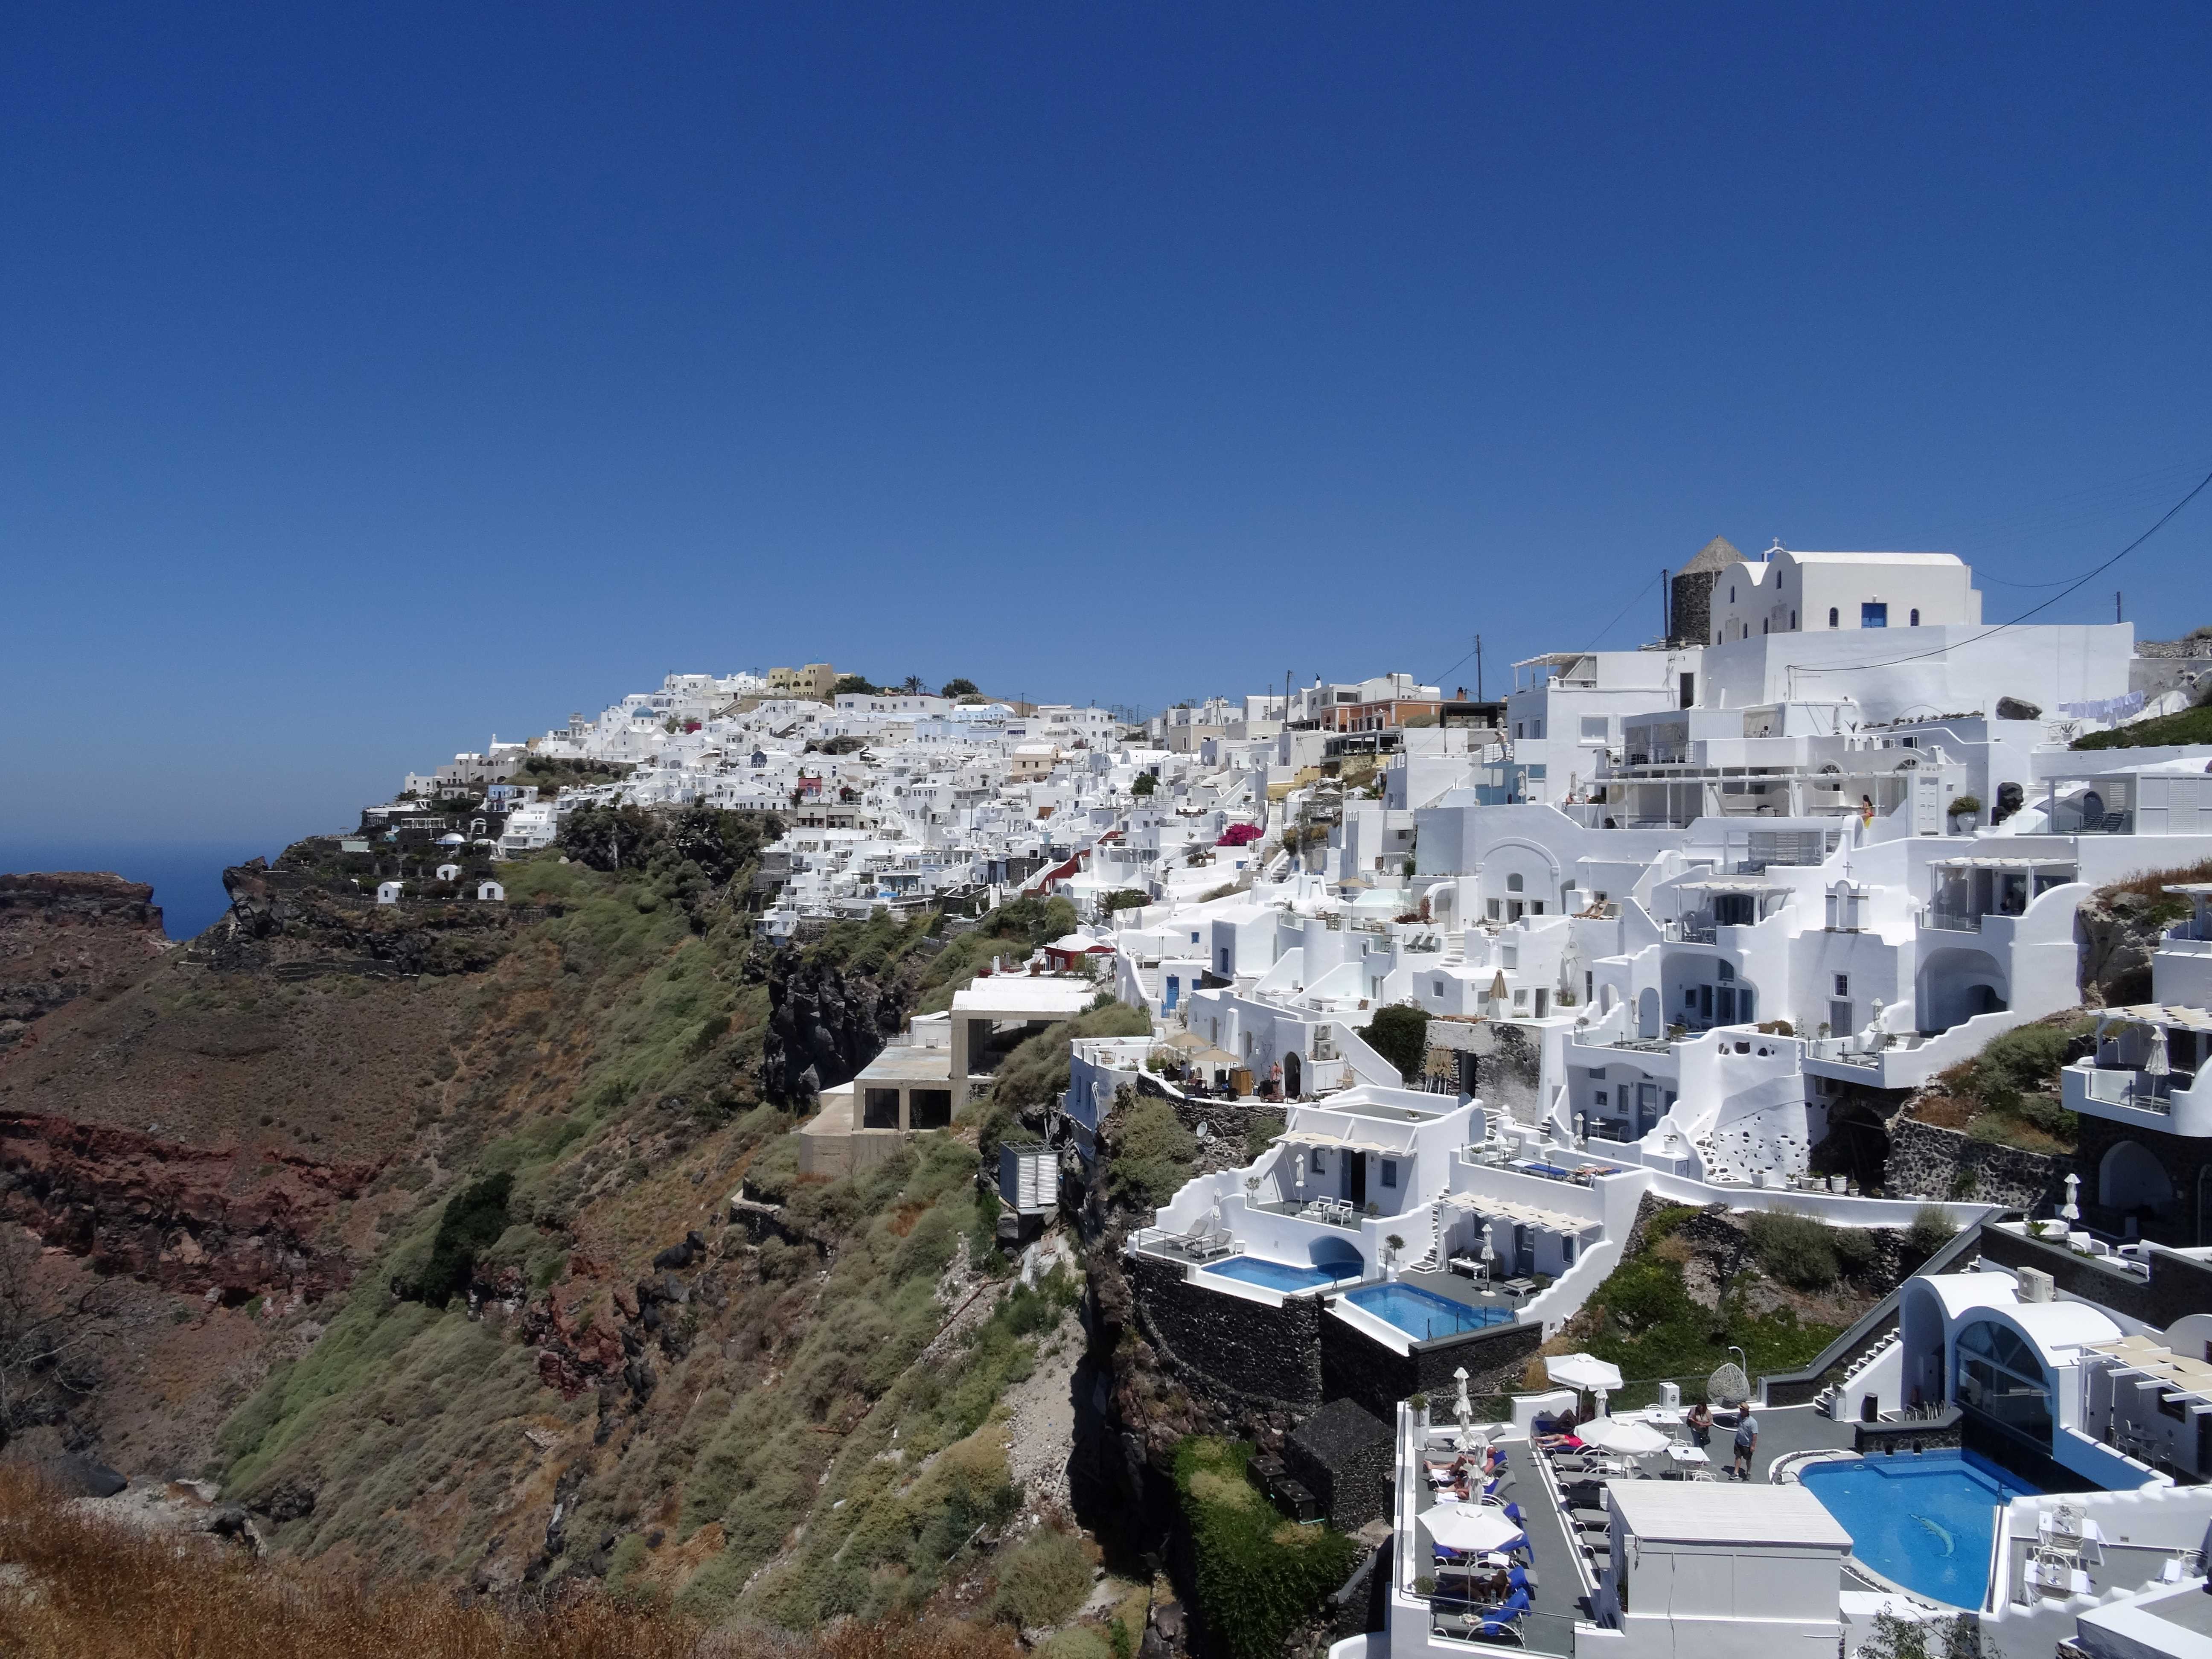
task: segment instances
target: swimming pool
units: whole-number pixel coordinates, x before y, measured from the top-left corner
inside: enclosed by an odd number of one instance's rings
[[[1241,1255],[1204,1267],[1202,1271],[1286,1293],[1310,1290],[1336,1282],[1339,1277],[1356,1277],[1359,1268],[1349,1265],[1342,1274],[1318,1267],[1299,1267],[1248,1255]]]
[[[1346,1300],[1418,1340],[1450,1335],[1511,1321],[1514,1314],[1504,1308],[1468,1306],[1413,1285],[1389,1283],[1359,1287],[1346,1293]]]
[[[1853,1554],[1874,1571],[1911,1591],[1953,1606],[1978,1609],[1986,1593],[1996,1507],[2039,1490],[1970,1451],[1946,1449],[1812,1463],[1799,1476],[1804,1486],[1853,1537]]]

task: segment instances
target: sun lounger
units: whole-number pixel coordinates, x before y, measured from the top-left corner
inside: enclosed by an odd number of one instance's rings
[[[1185,1246],[1186,1253],[1196,1260],[1209,1260],[1216,1256],[1230,1254],[1234,1247],[1233,1237],[1225,1228],[1206,1233],[1195,1241]]]

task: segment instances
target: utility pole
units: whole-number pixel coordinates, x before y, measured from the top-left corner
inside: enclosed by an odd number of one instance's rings
[[[2115,624],[2123,622],[2122,604],[2123,595],[2121,591],[2116,591],[2114,595],[2115,607]]]
[[[1660,574],[1660,594],[1662,604],[1662,628],[1661,642],[1662,646],[1671,642],[1672,635],[1671,616],[1671,594],[1667,568],[1663,564]]]
[[[1484,701],[1483,679],[1483,649],[1481,635],[1478,633],[1474,639],[1475,654],[1477,672],[1476,701]]]

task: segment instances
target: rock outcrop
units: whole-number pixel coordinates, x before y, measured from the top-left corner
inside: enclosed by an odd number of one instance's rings
[[[162,955],[167,947],[161,909],[152,902],[152,887],[106,873],[0,874],[0,1047],[20,1036],[21,1026],[106,984],[134,975]]]
[[[903,1028],[911,994],[901,979],[885,985],[787,951],[778,953],[769,969],[770,1012],[761,1066],[761,1088],[764,1099],[789,1109],[809,1109],[817,1091],[850,1081]]]
[[[344,1255],[321,1241],[337,1206],[362,1193],[379,1171],[375,1164],[317,1163],[273,1150],[191,1147],[114,1127],[20,1112],[0,1112],[0,1217],[35,1231],[46,1243],[87,1258],[100,1271],[125,1273],[185,1294],[213,1291],[231,1303],[281,1291],[311,1303],[349,1283],[352,1271]]]
[[[2172,918],[2150,897],[2127,889],[2101,890],[2082,902],[2077,913],[2077,930],[2081,944],[2080,988],[2085,1006],[2121,1006],[2149,1001],[2152,989],[2152,957]]]

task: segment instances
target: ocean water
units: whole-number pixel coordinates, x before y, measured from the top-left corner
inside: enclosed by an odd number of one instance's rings
[[[173,940],[192,938],[219,918],[228,906],[221,878],[223,868],[261,855],[273,860],[285,844],[284,840],[114,843],[93,841],[59,842],[0,837],[0,872],[16,873],[82,871],[111,872],[154,886],[153,902],[162,908],[165,931]]]

